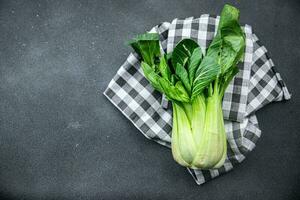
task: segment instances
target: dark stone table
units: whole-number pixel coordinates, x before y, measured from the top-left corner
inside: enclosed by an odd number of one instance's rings
[[[219,14],[225,1],[208,0],[202,1],[140,1],[19,1],[0,1],[0,199],[203,199],[247,199],[251,200],[300,199],[300,166],[299,162],[300,150],[300,104],[299,99],[300,77],[300,2],[296,0],[282,1],[253,0],[249,1],[230,1],[241,10],[241,22],[252,25],[255,32],[266,47],[293,96],[290,101],[275,103],[264,108],[257,113],[262,131],[262,136],[256,148],[245,161],[231,172],[201,186],[196,185],[186,169],[176,164],[172,159],[170,150],[146,139],[102,94],[107,85],[129,53],[131,48],[124,45],[125,41],[163,21],[170,21],[176,17],[182,18],[192,16],[196,17],[204,13]]]

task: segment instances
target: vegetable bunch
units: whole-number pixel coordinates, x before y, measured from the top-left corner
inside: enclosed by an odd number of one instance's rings
[[[228,85],[238,71],[237,64],[243,57],[245,45],[245,38],[244,33],[239,24],[239,10],[229,5],[225,5],[222,11],[216,35],[206,51],[202,53],[201,49],[197,43],[191,39],[184,39],[179,42],[170,54],[160,55],[159,35],[154,33],[147,33],[136,37],[129,42],[133,49],[140,55],[142,60],[141,65],[145,76],[154,88],[165,95],[172,102],[173,112],[172,145],[172,153],[175,161],[184,166],[196,169],[209,169],[221,167],[224,163],[227,153],[226,133],[225,133],[222,109],[222,100],[225,91]]]

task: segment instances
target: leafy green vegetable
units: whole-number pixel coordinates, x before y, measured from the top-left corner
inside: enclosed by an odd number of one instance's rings
[[[184,67],[184,66],[179,63],[177,63],[175,70],[176,74],[180,79],[180,80],[183,84],[189,95],[191,92],[191,86],[189,80],[189,75],[187,71]]]
[[[243,57],[245,45],[245,38],[244,33],[239,24],[239,11],[235,8],[229,5],[225,5],[222,11],[221,16],[216,35],[203,56],[199,46],[193,39],[183,39],[177,44],[172,53],[165,55],[160,55],[159,34],[148,33],[138,36],[129,43],[136,52],[141,56],[142,60],[141,65],[145,76],[154,88],[163,93],[172,102],[173,110],[172,149],[172,153],[174,158],[179,164],[196,169],[209,169],[221,167],[224,163],[227,154],[226,137],[222,109],[222,99],[225,91],[228,85],[238,71],[237,64]]]
[[[170,81],[171,79],[171,71],[169,67],[168,66],[166,56],[162,56],[160,59],[160,64],[159,62],[158,68],[163,78],[164,78]]]
[[[185,60],[190,58],[194,50],[200,46],[193,40],[189,39],[183,39],[177,44],[173,51],[171,59],[173,67],[174,66],[176,66],[178,62],[179,63],[182,65],[184,65]]]
[[[190,58],[190,62],[188,66],[188,71],[190,83],[191,86],[193,83],[193,82],[197,68],[199,65],[201,61],[202,57],[201,49],[202,48],[198,47],[194,49],[192,54]]]
[[[129,42],[128,44],[132,46],[132,47],[138,54],[142,56],[144,61],[151,66],[155,64],[155,60],[160,56],[159,35],[155,33],[146,33],[148,34],[139,35],[135,38],[130,41]]]

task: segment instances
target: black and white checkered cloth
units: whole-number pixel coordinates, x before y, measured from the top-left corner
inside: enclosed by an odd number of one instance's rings
[[[271,102],[290,99],[290,94],[281,78],[279,73],[275,70],[273,62],[268,56],[266,48],[260,44],[258,39],[252,31],[251,26],[245,24],[244,29],[246,36],[246,47],[244,61],[239,64],[239,72],[232,81],[226,90],[223,101],[223,111],[228,144],[227,157],[224,166],[218,169],[210,170],[201,170],[187,169],[195,180],[197,184],[201,184],[211,179],[231,170],[235,165],[243,161],[247,153],[252,151],[261,134],[255,112],[262,107]],[[143,72],[140,66],[139,58],[136,53],[132,53],[118,71],[104,92],[104,94],[141,132],[146,137],[170,148],[171,141],[172,119],[172,110],[167,101],[159,92],[155,91],[143,75]],[[198,42],[202,49],[203,54],[209,45],[216,33],[219,17],[208,15],[202,15],[198,18],[174,19],[171,23],[165,22],[153,28],[150,32],[157,32],[160,36],[161,51],[164,53],[172,52],[175,45],[183,38],[191,38]]]

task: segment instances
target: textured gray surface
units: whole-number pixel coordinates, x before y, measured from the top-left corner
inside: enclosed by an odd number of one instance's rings
[[[231,172],[202,186],[197,186],[186,170],[172,160],[171,151],[147,139],[101,94],[130,51],[123,43],[134,35],[141,33],[162,21],[169,21],[176,17],[198,16],[204,13],[218,14],[223,6],[223,1],[162,1],[152,1],[0,1],[0,177],[0,199],[54,199],[202,199],[300,199],[300,165],[299,160],[300,144],[300,113],[299,79],[300,31],[300,2],[295,0],[285,1],[278,0],[230,1],[241,9],[241,22],[251,24],[255,32],[266,47],[293,96],[289,102],[272,104],[262,109],[258,114],[262,135],[257,147],[240,166]]]

